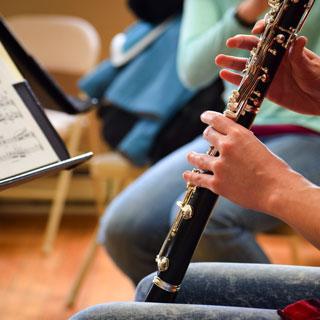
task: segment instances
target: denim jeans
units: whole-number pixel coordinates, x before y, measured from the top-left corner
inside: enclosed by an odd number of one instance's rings
[[[204,319],[217,319],[221,320],[230,319],[250,319],[254,320],[267,319],[281,319],[275,311],[298,300],[305,299],[319,298],[320,286],[320,269],[315,267],[298,267],[278,265],[219,263],[193,263],[189,267],[176,300],[176,304],[144,303],[138,302],[116,303],[98,305],[82,311],[70,319],[75,320],[130,319],[134,320],[143,319]],[[143,301],[150,286],[153,275],[150,275],[141,281],[137,288],[136,295],[136,301]]]
[[[146,275],[154,271],[156,267],[154,259],[160,248],[177,211],[175,202],[185,190],[185,183],[181,176],[184,170],[191,168],[186,159],[186,154],[190,151],[205,152],[208,148],[207,142],[200,137],[171,154],[152,167],[125,190],[110,204],[101,220],[99,239],[105,246],[109,254],[121,270],[131,278],[136,284]],[[253,263],[269,263],[268,258],[255,240],[255,233],[269,231],[279,226],[282,222],[270,216],[257,212],[239,207],[224,198],[220,197],[206,228],[194,256],[194,261],[246,262]],[[287,162],[294,169],[316,184],[320,184],[320,137],[313,135],[284,134],[282,135],[270,136],[262,140],[272,151]]]

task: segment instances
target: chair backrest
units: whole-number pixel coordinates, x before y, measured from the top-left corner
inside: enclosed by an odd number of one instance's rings
[[[95,28],[88,22],[82,18],[70,16],[56,15],[27,14],[8,17],[7,22],[17,37],[27,49],[47,70],[57,72],[76,74],[81,75],[89,71],[97,62],[100,52],[100,38]]]
[[[54,78],[63,86],[65,90],[74,94],[78,93],[75,83],[80,77],[91,70],[96,64],[100,56],[101,42],[99,35],[95,28],[87,21],[79,17],[60,15],[28,14],[8,17],[6,20],[10,28],[25,48],[45,69],[54,74]],[[46,110],[50,120],[59,133],[64,137],[69,137],[69,128],[73,121],[70,115],[60,113],[50,110]],[[101,139],[98,132],[94,134],[95,139]],[[85,141],[85,143],[91,145],[91,142]]]

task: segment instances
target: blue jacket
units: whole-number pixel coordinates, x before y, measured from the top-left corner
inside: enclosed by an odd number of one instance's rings
[[[113,66],[110,60],[106,60],[99,64],[96,69],[78,82],[80,88],[90,96],[100,99],[104,98],[119,107],[138,115],[140,119],[120,143],[118,149],[137,165],[144,165],[148,160],[148,153],[153,143],[155,137],[166,121],[194,96],[195,92],[185,88],[179,80],[176,67],[176,59],[181,17],[177,17],[171,21],[164,32],[150,45],[136,57],[125,65],[118,68]],[[138,22],[126,32],[126,42],[123,50],[127,50],[151,30],[154,26],[144,22]]]

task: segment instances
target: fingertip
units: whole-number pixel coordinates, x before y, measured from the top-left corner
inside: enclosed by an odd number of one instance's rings
[[[218,116],[222,114],[219,113],[214,111],[209,110],[204,112],[200,115],[200,117],[202,122],[209,124]]]
[[[219,77],[223,80],[225,81],[229,81],[229,76],[228,78],[229,74],[228,71],[224,69],[222,69],[219,73]]]
[[[226,45],[228,48],[230,41],[232,41],[232,38],[228,38],[226,41]]]
[[[220,69],[219,75],[222,79],[227,80],[225,78],[227,77],[225,76],[229,74],[228,70],[224,69],[222,69],[221,71]]]
[[[215,57],[215,61],[214,61],[216,65],[222,68],[224,67],[224,64],[226,60],[227,56],[224,54],[219,54]]]
[[[187,158],[188,160],[192,160],[196,155],[196,153],[192,151],[187,154]]]
[[[229,48],[234,48],[236,46],[237,42],[237,36],[238,35],[234,36],[230,38],[229,37],[226,41],[226,46]]]
[[[216,56],[214,60],[214,63],[219,66],[220,66],[220,62],[219,61],[221,60],[221,56],[223,55],[220,54]]]
[[[305,36],[299,36],[298,39],[299,41],[303,42],[305,46],[306,46],[308,42],[308,38]]]
[[[251,33],[257,35],[255,34],[259,34],[262,33],[265,27],[265,21],[263,20],[258,20],[260,21],[256,21],[258,22],[256,23],[251,31]]]
[[[302,58],[303,56],[303,51],[307,43],[307,38],[303,36],[299,36],[295,41],[289,50],[289,54],[292,58],[296,58],[296,59],[300,57]]]
[[[304,36],[301,36],[297,37],[297,38],[295,42],[295,45],[299,47],[303,47],[306,46],[306,45],[308,41],[308,39]]]
[[[186,171],[184,172],[183,172],[182,176],[185,181],[189,181],[191,172],[190,171]]]
[[[227,39],[226,43],[229,48],[238,48],[241,44],[243,41],[243,36],[245,35],[241,34],[237,34],[233,36],[228,39]]]

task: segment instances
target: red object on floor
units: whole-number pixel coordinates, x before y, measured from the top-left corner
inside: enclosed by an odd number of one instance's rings
[[[285,307],[284,309],[278,310],[278,314],[280,315],[282,319],[287,320],[320,320],[320,299],[312,299],[308,300],[301,300],[291,304]]]

